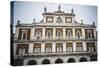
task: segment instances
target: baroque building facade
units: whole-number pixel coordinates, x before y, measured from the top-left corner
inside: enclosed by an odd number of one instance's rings
[[[17,65],[30,65],[47,64],[65,63],[72,62],[79,62],[96,61],[97,59],[97,39],[96,26],[94,22],[92,23],[94,24],[84,24],[82,19],[81,22],[77,22],[75,19],[75,15],[74,10],[73,8],[70,13],[65,13],[65,12],[61,10],[61,6],[59,4],[58,9],[59,10],[52,12],[47,12],[47,8],[45,6],[44,11],[42,14],[43,16],[42,22],[41,20],[39,23],[37,23],[34,18],[34,20],[32,24],[26,23],[28,24],[22,23],[21,24],[19,20],[16,25],[16,29],[14,37],[14,48],[13,46],[14,54],[14,64]]]

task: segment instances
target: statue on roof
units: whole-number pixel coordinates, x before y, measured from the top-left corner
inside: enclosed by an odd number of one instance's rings
[[[18,26],[20,24],[20,20],[18,20],[17,23]]]
[[[74,13],[74,9],[72,7],[71,12],[73,15]]]
[[[44,13],[48,12],[47,11],[47,7],[44,7]]]
[[[93,20],[93,26],[95,26],[95,22]]]
[[[83,25],[83,19],[81,19],[81,25]]]
[[[59,4],[58,9],[58,11],[61,11],[61,6]]]
[[[33,20],[33,23],[35,23],[35,17]]]

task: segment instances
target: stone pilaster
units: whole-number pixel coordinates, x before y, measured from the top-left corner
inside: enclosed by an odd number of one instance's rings
[[[33,48],[34,44],[32,43],[30,43],[29,46],[28,52],[29,54],[33,53]]]
[[[76,51],[76,42],[73,42],[73,51]]]
[[[96,40],[96,28],[93,28],[94,39],[95,38]]]
[[[53,53],[56,52],[56,43],[53,42],[52,45],[52,51]]]
[[[75,28],[73,28],[72,31],[73,37],[75,37]]]
[[[53,28],[53,40],[56,36],[56,28]]]
[[[35,28],[32,28],[31,31],[31,37],[30,35],[31,40],[33,40],[35,32]]]
[[[63,38],[67,37],[66,36],[66,28],[63,28]]]
[[[17,44],[15,44],[17,43],[13,44],[14,56],[16,55]]]
[[[45,51],[45,43],[43,43],[45,42],[41,43],[41,52],[44,53]]]
[[[16,27],[15,36],[13,37],[18,38],[19,33],[19,29],[20,28]]]
[[[45,32],[46,28],[43,27],[42,30],[42,37],[44,40],[45,36]]]
[[[83,47],[83,51],[87,51],[87,49],[86,42],[82,42]]]
[[[63,42],[63,52],[66,52],[66,44],[67,43]]]
[[[85,29],[84,28],[80,29],[82,30],[82,38],[85,38]]]

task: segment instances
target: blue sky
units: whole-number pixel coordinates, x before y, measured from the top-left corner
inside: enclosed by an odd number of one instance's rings
[[[14,24],[16,24],[17,20],[20,20],[22,24],[23,23],[32,23],[34,18],[36,19],[36,22],[42,21],[40,20],[44,17],[42,17],[42,13],[44,12],[44,7],[46,6],[47,7],[47,11],[49,12],[53,12],[58,10],[58,8],[59,2],[58,4],[56,3],[45,3],[41,2],[43,3],[33,2],[29,2],[19,1],[15,1],[14,4]],[[76,15],[75,19],[79,22],[80,22],[82,18],[84,23],[88,23],[92,24],[93,21],[97,23],[97,7],[95,6],[79,5],[65,4],[60,3],[61,7],[61,10],[65,12],[71,12],[72,7],[74,10],[74,12]]]

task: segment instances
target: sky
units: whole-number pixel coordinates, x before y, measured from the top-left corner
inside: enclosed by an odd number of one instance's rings
[[[36,23],[37,22],[41,21],[43,17],[42,14],[44,11],[44,7],[47,7],[47,12],[53,12],[58,10],[58,6],[60,5],[61,6],[61,10],[67,13],[71,12],[72,7],[74,10],[74,12],[76,16],[75,15],[75,20],[79,22],[80,22],[82,18],[83,22],[83,23],[90,24],[94,23],[92,22],[94,21],[97,25],[97,7],[95,6],[81,5],[66,4],[58,3],[46,3],[40,2],[42,3],[38,2],[29,2],[19,1],[15,1],[14,4],[14,26],[19,19],[20,21],[20,23],[32,23],[34,18],[36,19]]]

